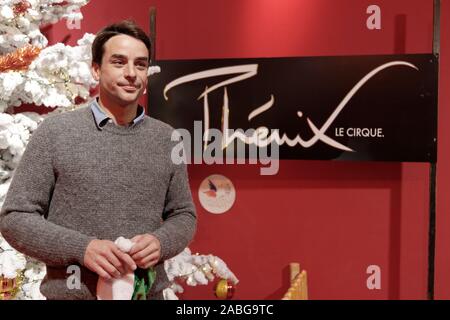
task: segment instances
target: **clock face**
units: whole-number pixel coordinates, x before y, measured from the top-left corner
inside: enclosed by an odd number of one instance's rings
[[[203,180],[200,186],[198,194],[200,202],[203,208],[209,212],[215,214],[222,214],[230,210],[234,203],[235,202],[236,194],[235,188],[230,180],[224,176],[220,175],[212,175]]]

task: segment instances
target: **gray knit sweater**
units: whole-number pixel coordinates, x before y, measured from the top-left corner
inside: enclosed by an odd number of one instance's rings
[[[84,254],[88,243],[93,239],[107,239],[113,241],[120,236],[131,238],[138,234],[151,233],[161,241],[162,258],[156,269],[157,277],[149,298],[159,297],[168,283],[163,261],[176,255],[186,247],[193,237],[196,227],[196,214],[189,187],[186,166],[173,164],[170,157],[173,144],[170,138],[173,128],[155,119],[145,116],[144,120],[131,127],[118,126],[108,122],[101,131],[97,128],[90,108],[83,108],[47,118],[33,134],[14,176],[0,214],[0,231],[6,240],[18,251],[44,262],[47,266],[47,274],[41,286],[41,291],[48,299],[94,299],[98,276],[83,266]],[[69,289],[66,284],[68,276],[67,269],[71,265],[81,265],[81,289]]]

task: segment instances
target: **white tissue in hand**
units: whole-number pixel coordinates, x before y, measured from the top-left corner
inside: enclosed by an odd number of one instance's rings
[[[100,277],[97,284],[97,296],[98,300],[131,300],[134,290],[134,272],[130,272],[120,278],[116,279],[106,280]],[[115,243],[121,251],[126,253],[130,251],[134,244],[132,241],[123,237],[119,237],[115,242]]]
[[[130,252],[134,244],[132,241],[123,237],[120,237],[116,239],[115,243],[121,251],[126,253]]]

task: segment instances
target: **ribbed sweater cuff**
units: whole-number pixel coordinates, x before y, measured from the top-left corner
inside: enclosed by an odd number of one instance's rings
[[[172,257],[173,253],[173,252],[170,239],[163,230],[159,229],[151,233],[160,241],[161,249],[161,256],[160,261],[163,261]]]
[[[86,250],[88,245],[91,241],[96,239],[95,237],[91,237],[82,235],[84,236],[82,236],[74,238],[72,243],[70,247],[67,248],[68,254],[79,263],[79,264],[84,266],[84,258]]]

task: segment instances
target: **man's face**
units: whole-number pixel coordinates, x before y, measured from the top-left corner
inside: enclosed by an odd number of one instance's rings
[[[95,79],[99,82],[101,99],[113,102],[122,106],[127,106],[137,102],[139,98],[145,91],[147,84],[147,75],[149,55],[148,49],[142,41],[126,35],[118,35],[109,39],[104,45],[104,52],[101,67],[93,63],[93,74]]]

